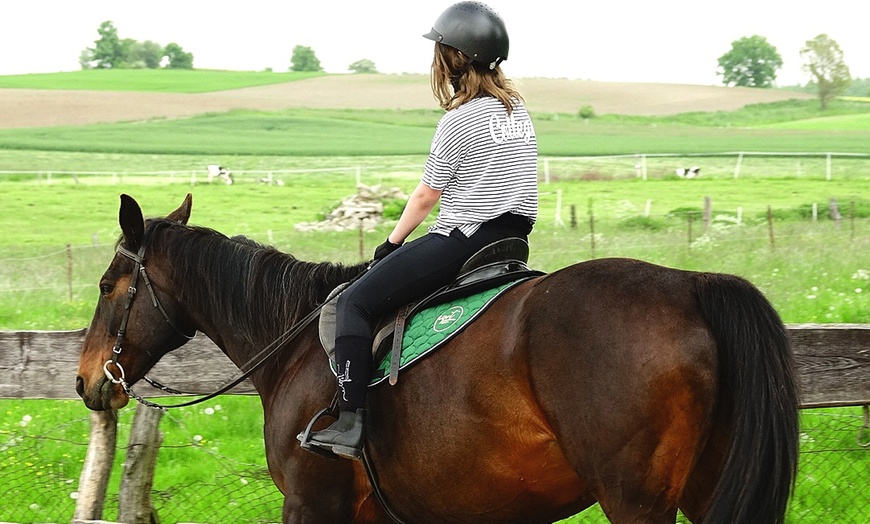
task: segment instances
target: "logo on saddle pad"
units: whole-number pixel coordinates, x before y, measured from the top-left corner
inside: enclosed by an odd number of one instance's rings
[[[462,320],[465,310],[462,305],[453,305],[444,313],[439,314],[436,318],[432,327],[432,330],[438,333],[442,333],[451,329]]]
[[[500,294],[523,280],[517,280],[478,293],[463,297],[416,312],[408,320],[403,336],[400,360],[400,369],[410,365],[442,346],[452,337],[458,334],[489,307]],[[390,373],[390,355],[386,354],[376,365],[369,386],[374,386],[386,380]]]

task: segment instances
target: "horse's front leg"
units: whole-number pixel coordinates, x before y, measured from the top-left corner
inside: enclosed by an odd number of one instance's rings
[[[285,495],[282,520],[283,524],[315,523],[386,524],[393,522],[382,508],[369,488],[368,482],[364,477],[356,477],[349,483],[344,479],[335,478],[333,485],[320,485],[318,493],[314,494],[305,488],[306,495],[301,497],[291,492]],[[350,489],[342,489],[349,485]],[[304,479],[299,480],[304,483]]]

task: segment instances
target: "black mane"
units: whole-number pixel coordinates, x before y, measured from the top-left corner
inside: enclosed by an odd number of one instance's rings
[[[322,302],[337,285],[350,280],[364,271],[365,263],[352,266],[326,262],[310,262],[300,261],[291,255],[242,236],[230,238],[214,230],[202,227],[184,226],[167,219],[153,219],[148,221],[145,238],[153,245],[148,247],[165,253],[174,270],[174,279],[182,288],[176,291],[185,303],[198,305],[202,311],[214,310],[212,317],[233,325],[237,333],[242,334],[252,342],[274,339]]]

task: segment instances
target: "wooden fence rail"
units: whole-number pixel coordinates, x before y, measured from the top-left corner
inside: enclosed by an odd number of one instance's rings
[[[870,324],[804,324],[787,326],[796,357],[803,407],[870,405]],[[83,330],[55,332],[39,331],[0,332],[0,398],[23,398],[76,399],[75,384],[78,356],[85,334]],[[156,514],[151,501],[151,484],[161,439],[158,429],[161,412],[138,405],[131,433],[119,497],[119,520],[132,524],[147,524],[155,522]],[[236,367],[208,338],[200,334],[183,348],[165,356],[149,375],[170,387],[196,394],[205,394],[216,390],[237,373]],[[101,520],[108,478],[116,447],[116,414],[111,411],[91,414],[91,436],[87,458],[81,474],[74,524],[112,524]],[[246,381],[232,390],[236,394],[253,394],[253,388]],[[160,391],[143,386],[149,396],[166,395]]]
[[[796,356],[803,407],[862,405],[870,403],[870,324],[791,324],[788,328]],[[75,380],[79,354],[85,333],[85,329],[72,331],[0,331],[0,398],[76,399]],[[211,393],[238,373],[237,367],[205,336],[201,334],[183,347],[165,356],[148,375],[172,388],[198,394]],[[233,389],[234,394],[255,394],[251,385],[245,382]],[[145,385],[138,387],[147,396],[161,396],[166,394]]]

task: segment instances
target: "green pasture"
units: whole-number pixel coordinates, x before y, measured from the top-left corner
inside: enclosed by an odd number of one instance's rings
[[[240,110],[181,119],[82,126],[0,130],[0,151],[12,150],[142,154],[264,156],[329,156],[426,155],[440,111],[342,110],[293,109],[273,112]],[[776,103],[750,105],[735,111],[704,113],[695,112],[665,117],[603,115],[584,120],[575,114],[533,113],[541,155],[550,156],[588,156],[667,153],[682,154],[735,152],[870,153],[870,104],[851,99],[833,101],[825,112],[820,110],[815,100],[790,100]],[[0,76],[0,87],[55,89],[126,90],[183,93],[213,91],[311,78],[311,73],[148,70],[93,70],[39,75]],[[405,81],[401,75],[390,77],[395,82]],[[0,170],[10,169],[0,161]]]
[[[0,76],[0,89],[5,88],[71,90],[125,91],[167,93],[197,93],[218,91],[295,81],[322,75],[322,73],[292,72],[275,73],[266,71],[260,72],[212,70],[136,69],[93,69],[79,71],[38,74]]]
[[[870,296],[867,253],[870,242],[870,178],[808,179],[717,178],[686,180],[672,176],[645,180],[633,178],[604,181],[566,178],[540,185],[540,221],[531,237],[533,265],[548,272],[579,261],[604,256],[626,256],[682,268],[740,274],[760,286],[788,322],[870,322]],[[75,329],[87,326],[97,297],[96,284],[110,259],[119,231],[117,219],[120,192],[137,197],[147,216],[165,215],[180,204],[187,191],[195,195],[191,223],[213,228],[229,235],[241,234],[275,246],[305,260],[353,263],[366,259],[392,228],[389,221],[372,232],[300,232],[295,225],[317,221],[356,191],[354,171],[282,174],[283,187],[241,181],[232,186],[177,181],[158,184],[146,176],[114,183],[106,176],[79,180],[58,177],[50,184],[32,177],[0,183],[7,205],[0,207],[0,222],[6,226],[0,245],[0,329]],[[409,193],[418,182],[418,169],[404,165],[398,172],[364,171],[361,183],[399,188]],[[713,219],[706,233],[700,216],[705,196],[711,198]],[[843,218],[838,224],[829,219],[828,206],[831,198],[839,202]],[[773,221],[766,220],[769,207]]]
[[[263,415],[257,397],[226,395],[197,406],[169,411],[160,424],[163,436],[154,482],[154,500],[161,522],[280,522],[282,498],[266,471],[262,435]],[[0,509],[0,522],[66,522],[74,512],[78,480],[86,454],[89,430],[89,412],[80,401],[34,400],[18,401],[0,400],[0,475],[7,491]],[[806,410],[801,413],[801,461],[796,488],[786,522],[790,524],[817,523],[863,523],[868,511],[861,487],[870,467],[870,454],[855,447],[855,438],[861,426],[861,410],[854,407]],[[117,516],[117,497],[134,409],[129,407],[119,411],[118,447],[104,517],[109,521]],[[600,509],[596,506],[563,522],[567,524],[603,524],[607,522]]]
[[[321,156],[416,155],[427,153],[440,112],[432,111],[292,109],[272,112],[240,110],[173,120],[158,119],[146,122],[101,124],[77,127],[28,128],[0,130],[0,150],[21,150],[135,154]],[[735,124],[721,125],[721,117],[705,119],[683,117],[635,118],[612,117],[584,120],[573,115],[533,114],[541,156],[587,156],[666,153],[683,154],[737,152],[870,153],[870,112],[834,116],[820,116],[808,107],[811,102],[805,100],[801,119],[785,122],[760,119],[752,115],[734,117]],[[870,111],[870,104],[856,104],[862,109]],[[777,104],[771,112],[778,115]]]
[[[667,118],[603,116],[584,121],[574,115],[534,114],[541,151],[539,222],[530,238],[532,266],[549,272],[591,258],[626,256],[684,269],[733,273],[751,280],[767,295],[786,322],[870,322],[870,158],[834,156],[829,165],[826,152],[870,154],[870,104],[839,102],[822,115],[810,101],[751,106],[735,112],[679,115]],[[392,227],[389,221],[371,232],[300,232],[296,224],[318,221],[362,184],[396,186],[409,193],[418,181],[439,112],[298,110],[269,113],[241,111],[171,121],[0,131],[0,327],[6,330],[78,329],[87,326],[96,304],[98,279],[113,256],[120,192],[134,196],[148,216],[165,215],[194,193],[191,223],[269,243],[304,260],[352,263],[367,258]],[[281,498],[265,474],[262,438],[262,412],[255,397],[229,396],[167,415],[155,484],[156,501],[165,522],[279,522]],[[2,480],[8,494],[0,508],[0,522],[60,522],[69,520],[87,443],[88,411],[77,401],[1,401],[0,406],[0,472],[23,472]],[[802,466],[787,522],[860,522],[867,509],[847,494],[861,491],[870,463],[866,452],[831,453],[829,441],[852,447],[861,418],[854,408],[802,412]],[[62,88],[124,89],[123,76],[74,74],[0,78],[0,87]],[[192,85],[160,86],[160,78],[140,89],[183,93],[199,84],[232,86],[232,82],[253,82],[252,77],[296,79],[292,74],[246,73],[241,80],[201,71]],[[236,175],[237,184],[203,183],[206,164],[228,165]],[[605,522],[595,507],[567,522]],[[674,169],[701,165],[701,177],[683,180]],[[125,441],[133,409],[121,411],[121,444]],[[706,196],[712,200],[712,220],[705,226],[701,214]],[[116,494],[124,450],[120,449],[111,491]],[[740,152],[790,152],[790,156],[736,156]],[[833,198],[843,218],[835,223],[828,211]],[[260,183],[268,172],[282,186]],[[845,472],[844,481],[829,480],[831,472]],[[236,512],[253,505],[257,516]],[[138,71],[126,71],[133,86]]]

